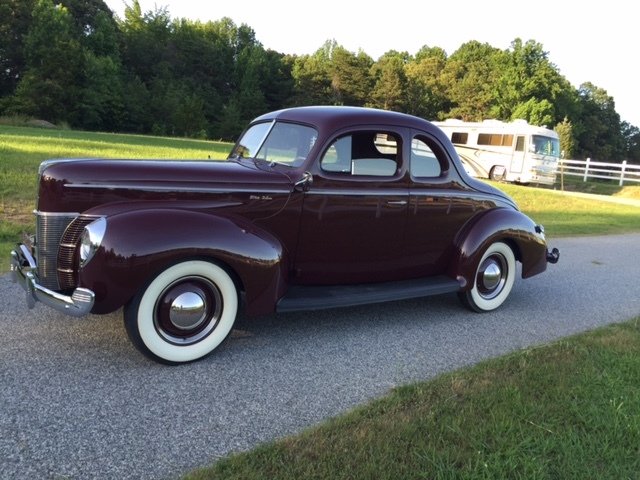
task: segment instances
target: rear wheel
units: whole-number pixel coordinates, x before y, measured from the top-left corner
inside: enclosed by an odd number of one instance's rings
[[[217,265],[204,261],[195,260],[180,263],[168,268],[162,272],[126,306],[124,313],[124,321],[127,332],[134,345],[143,353],[153,359],[163,363],[174,364],[193,361],[208,355],[224,341],[234,325],[238,309],[238,295],[234,282],[226,271]]]
[[[459,293],[459,297],[464,305],[476,312],[485,312],[494,310],[504,303],[511,291],[515,280],[516,270],[516,263],[514,253],[508,245],[502,242],[496,242],[487,249],[481,259],[476,270],[473,287],[467,291]]]

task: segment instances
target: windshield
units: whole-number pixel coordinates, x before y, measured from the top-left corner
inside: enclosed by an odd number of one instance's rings
[[[317,132],[314,128],[297,124],[281,122],[274,123],[261,123],[251,126],[240,139],[228,158],[250,158],[295,167],[303,164],[317,139]]]
[[[560,157],[560,147],[559,140],[554,138],[538,135],[533,135],[533,139],[534,151],[536,154],[553,156]]]
[[[240,139],[229,156],[229,158],[251,158],[255,156],[259,147],[262,143],[273,123],[259,123],[249,128]]]

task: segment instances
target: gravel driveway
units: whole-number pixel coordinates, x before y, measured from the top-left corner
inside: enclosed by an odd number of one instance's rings
[[[509,301],[495,313],[480,315],[465,311],[453,295],[330,311],[274,315],[255,319],[240,319],[230,339],[208,359],[189,365],[168,368],[148,361],[131,346],[123,328],[120,313],[76,319],[58,314],[40,305],[27,312],[22,290],[5,275],[0,278],[0,425],[0,478],[5,479],[40,478],[103,479],[174,478],[194,467],[207,464],[228,453],[251,448],[258,443],[295,432],[384,393],[394,386],[422,379],[513,350],[640,315],[640,234],[555,240],[549,243],[562,249],[560,262],[535,278],[517,281]]]

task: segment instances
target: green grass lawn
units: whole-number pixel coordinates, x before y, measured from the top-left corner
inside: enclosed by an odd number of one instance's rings
[[[567,195],[560,191],[501,183],[493,184],[514,198],[521,210],[537,222],[545,226],[546,232],[550,236],[595,235],[640,231],[640,208],[632,206],[615,204],[592,199],[581,198]],[[628,198],[640,198],[636,196],[639,187],[626,187],[621,196]]]
[[[398,388],[386,396],[295,436],[263,445],[250,452],[222,459],[211,467],[194,471],[184,478],[192,480],[235,479],[239,480],[286,479],[389,479],[639,479],[640,472],[640,322],[640,317],[628,323],[616,325],[547,345],[527,349],[462,370],[440,376],[432,381]]]

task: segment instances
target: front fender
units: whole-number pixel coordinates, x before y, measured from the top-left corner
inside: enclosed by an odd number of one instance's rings
[[[514,251],[516,257],[522,264],[522,277],[527,278],[542,272],[546,270],[547,260],[547,251],[545,238],[539,227],[528,217],[518,210],[507,208],[496,208],[480,212],[468,221],[458,233],[454,241],[454,255],[447,274],[460,282],[464,291],[472,288],[476,269],[481,258],[486,249],[493,243],[501,241],[508,244]]]
[[[229,269],[245,291],[248,314],[268,313],[274,310],[276,302],[284,293],[286,282],[286,255],[282,245],[274,236],[241,218],[179,209],[153,208],[118,213],[107,216],[106,232],[100,247],[89,263],[79,271],[79,285],[92,290],[97,295],[92,313],[108,313],[123,306],[156,275],[172,264],[189,259],[200,258],[214,261]]]

